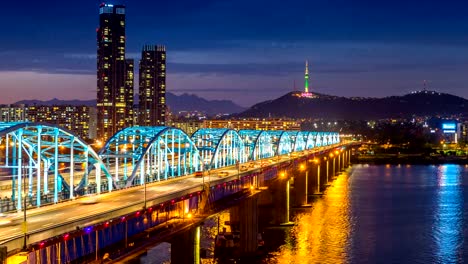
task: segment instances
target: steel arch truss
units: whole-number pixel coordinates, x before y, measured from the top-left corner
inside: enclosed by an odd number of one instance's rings
[[[200,155],[204,166],[204,170],[215,169],[221,167],[233,165],[237,163],[243,163],[247,161],[247,156],[243,140],[236,131],[228,129],[212,129],[204,128],[196,131],[191,137],[200,152]]]
[[[317,132],[315,136],[315,147],[319,147],[326,146],[323,143],[323,133],[321,132]]]
[[[272,142],[274,146],[275,151],[275,155],[282,155],[290,153],[293,151],[294,143],[294,138],[290,136],[290,132],[286,131],[268,131],[268,132],[272,138]]]
[[[309,132],[307,136],[306,147],[307,150],[312,149],[316,147],[316,142],[317,132]]]
[[[274,146],[272,142],[272,139],[268,131],[252,130],[239,130],[239,134],[244,142],[249,161],[250,160],[255,160],[273,157],[275,155],[275,151]]]
[[[119,185],[128,187],[149,182],[164,180],[189,174],[201,169],[201,166],[199,153],[195,145],[185,133],[179,129],[167,127],[131,127],[120,131],[109,140],[99,154],[103,160],[109,167]]]
[[[307,149],[307,141],[309,133],[310,132],[299,131],[298,132],[294,132],[294,137],[293,135],[294,141],[294,151],[302,151]]]
[[[333,134],[333,144],[337,144],[341,142],[340,141],[339,133],[335,132]]]
[[[3,174],[1,178],[11,180],[11,194],[11,198],[15,203],[17,210],[22,210],[23,204],[22,199],[27,199],[27,204],[38,207],[45,203],[56,203],[62,200],[72,199],[81,188],[96,184],[96,191],[100,193],[101,172],[108,178],[108,191],[112,190],[112,178],[99,157],[89,145],[69,131],[53,125],[26,122],[18,123],[8,123],[0,122],[0,169]],[[2,181],[2,186],[8,181]],[[20,194],[25,192],[25,198]]]

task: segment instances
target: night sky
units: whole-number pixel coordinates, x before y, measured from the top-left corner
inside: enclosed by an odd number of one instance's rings
[[[178,94],[188,92],[210,99],[230,99],[245,107],[260,101],[275,98],[293,89],[294,80],[298,89],[303,87],[304,60],[309,59],[312,91],[343,96],[378,96],[397,95],[423,89],[423,80],[428,80],[428,89],[451,93],[468,98],[468,1],[421,1],[289,0],[238,0],[234,1],[212,0],[160,0],[154,1],[122,0],[108,3],[127,5],[127,57],[138,58],[143,44],[166,44],[168,53],[167,84],[168,91]],[[6,0],[2,2],[0,20],[1,27],[0,48],[0,103],[11,103],[23,99],[94,99],[96,95],[96,34],[99,1],[84,0],[76,1],[34,0],[14,1]]]

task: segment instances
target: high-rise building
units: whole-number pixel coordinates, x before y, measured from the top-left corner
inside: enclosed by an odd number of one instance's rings
[[[125,97],[127,101],[126,102],[126,114],[125,119],[126,124],[131,125],[135,124],[133,119],[134,117],[134,59],[126,59],[125,68]]]
[[[67,129],[72,131],[77,135],[85,139],[94,139],[96,134],[95,129],[96,125],[93,123],[95,118],[96,108],[87,106],[59,105],[27,105],[21,104],[19,105],[0,105],[0,122],[35,122],[53,124]]]
[[[125,49],[126,45],[125,30],[125,6],[121,5],[103,4],[99,7],[99,27],[97,30],[97,119],[98,120],[97,133],[98,138],[105,140],[118,131],[128,126],[132,125],[130,116],[133,102],[133,87],[130,92],[129,87],[126,83],[126,70]]]
[[[151,45],[143,47],[139,68],[139,107],[140,115],[138,119],[141,126],[161,126],[165,125],[166,113],[166,52],[165,46]]]

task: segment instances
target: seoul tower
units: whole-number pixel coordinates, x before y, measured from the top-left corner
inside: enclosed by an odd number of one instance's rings
[[[305,93],[308,94],[309,92],[309,73],[308,66],[308,62],[306,59],[305,68]]]

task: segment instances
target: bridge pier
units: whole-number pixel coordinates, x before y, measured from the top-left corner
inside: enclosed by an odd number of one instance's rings
[[[309,179],[308,188],[310,191],[307,196],[313,195],[322,194],[322,185],[324,185],[324,180],[325,182],[324,176],[323,169],[321,165],[320,160],[319,158],[315,158],[310,164],[310,175]]]
[[[200,230],[200,226],[196,226],[180,234],[174,236],[171,240],[171,263],[176,264],[184,264],[189,263],[200,264],[200,237],[201,235]]]
[[[309,166],[302,164],[300,167],[298,174],[294,179],[294,191],[295,195],[294,200],[294,205],[297,206],[307,206],[308,204],[309,186],[311,180],[310,179],[309,175],[310,165]]]
[[[239,205],[234,207],[230,209],[230,220],[233,233],[234,232],[240,232],[240,252],[242,256],[246,256],[254,254],[257,250],[258,244],[257,234],[258,236],[258,218],[259,214],[258,205],[258,200],[259,198],[257,194],[254,194],[246,199],[242,200]]]
[[[290,180],[286,172],[280,172],[277,180],[272,183],[271,188],[273,201],[274,211],[274,218],[273,223],[279,225],[291,224],[290,219]]]
[[[324,156],[326,157],[323,158],[325,162],[324,175],[325,173],[326,184],[328,184],[331,178],[330,175],[330,163],[328,157]]]
[[[331,179],[334,179],[337,174],[336,169],[336,155],[332,153],[330,153],[331,165]]]

